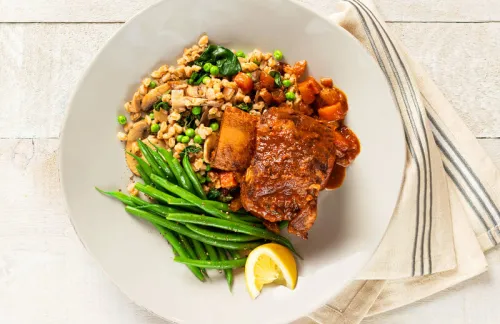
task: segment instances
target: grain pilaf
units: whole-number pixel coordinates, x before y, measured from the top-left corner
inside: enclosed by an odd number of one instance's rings
[[[321,78],[319,83],[312,76],[299,83],[305,73],[307,66],[307,61],[299,61],[292,65],[285,63],[282,52],[277,50],[273,53],[261,51],[257,49],[247,53],[209,44],[208,35],[202,35],[196,44],[184,49],[183,54],[177,61],[177,65],[163,65],[143,79],[130,101],[126,102],[124,106],[129,115],[128,120],[124,116],[120,116],[123,129],[117,133],[117,139],[127,143],[127,151],[141,157],[141,152],[137,144],[137,139],[143,139],[145,144],[161,146],[172,152],[174,157],[180,160],[183,154],[188,154],[191,165],[210,198],[232,203],[234,208],[241,207],[241,202],[234,198],[239,196],[239,186],[243,176],[242,172],[215,169],[210,164],[212,151],[220,131],[223,114],[230,107],[235,107],[257,118],[271,107],[290,108],[303,114],[330,121],[338,131],[336,135],[337,149],[337,163],[346,166],[353,160],[359,150],[359,144],[345,136],[346,131],[341,131],[343,120],[347,112],[347,100],[342,91],[335,87],[331,78]],[[208,55],[219,55],[216,59],[225,59],[222,64],[203,63]],[[128,166],[137,176],[137,161],[126,154]],[[131,185],[130,194],[138,194]]]

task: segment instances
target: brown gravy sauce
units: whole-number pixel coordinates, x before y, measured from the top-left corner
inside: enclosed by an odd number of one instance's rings
[[[346,168],[340,165],[336,164],[335,164],[331,173],[330,177],[327,182],[326,187],[327,190],[331,190],[339,188],[342,184],[344,180],[346,172]]]

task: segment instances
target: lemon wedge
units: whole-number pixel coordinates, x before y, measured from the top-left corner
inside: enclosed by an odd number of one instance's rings
[[[290,250],[283,246],[275,243],[269,243],[257,247],[249,254],[245,266],[245,276],[247,289],[254,300],[260,293],[264,285],[273,283],[285,286],[293,290],[297,282],[297,268],[295,260]]]

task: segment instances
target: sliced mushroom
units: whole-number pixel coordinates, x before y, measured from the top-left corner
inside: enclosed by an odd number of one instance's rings
[[[149,130],[149,126],[145,120],[140,121],[135,123],[130,130],[127,137],[126,152],[133,153],[133,144],[139,139],[146,138],[148,134]],[[133,157],[126,153],[126,160],[127,164],[130,169],[135,175],[139,176],[137,169],[137,161]]]
[[[207,126],[209,125],[209,110],[207,106],[203,107],[203,111],[202,115],[200,119],[200,124]]]
[[[142,100],[141,107],[142,110],[145,111],[149,110],[154,104],[160,100],[165,93],[169,90],[175,89],[176,90],[185,88],[187,85],[186,81],[169,81],[151,90],[146,94]]]
[[[158,110],[154,110],[154,117],[156,121],[160,124],[163,122],[168,122],[168,112],[162,109]]]
[[[215,134],[210,134],[212,135],[208,136],[205,142],[204,147],[204,158],[205,162],[210,163],[211,163],[212,152],[216,149],[217,145],[217,135]]]
[[[141,112],[141,96],[139,92],[136,92],[133,96],[129,110],[130,113],[137,113]]]
[[[146,111],[149,109],[157,102],[162,98],[163,94],[167,92],[171,87],[169,83],[168,83],[161,85],[151,90],[146,94],[142,100],[141,107],[142,111]]]

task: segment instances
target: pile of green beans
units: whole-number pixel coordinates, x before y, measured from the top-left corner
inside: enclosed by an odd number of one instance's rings
[[[245,212],[233,212],[226,203],[208,200],[201,184],[191,166],[188,154],[185,154],[181,162],[174,157],[170,151],[152,144],[150,146],[139,140],[138,145],[143,158],[128,152],[138,162],[137,169],[144,183],[136,182],[135,188],[155,201],[149,201],[117,191],[108,192],[95,188],[101,193],[121,201],[126,206],[125,210],[132,215],[152,223],[158,231],[170,244],[175,255],[174,261],[185,264],[195,277],[204,282],[208,277],[206,269],[218,269],[224,272],[230,291],[234,280],[233,269],[244,267],[247,257],[242,257],[240,251],[249,251],[266,242],[275,242],[285,246],[298,255],[290,242],[285,238],[267,230],[259,219]]]

